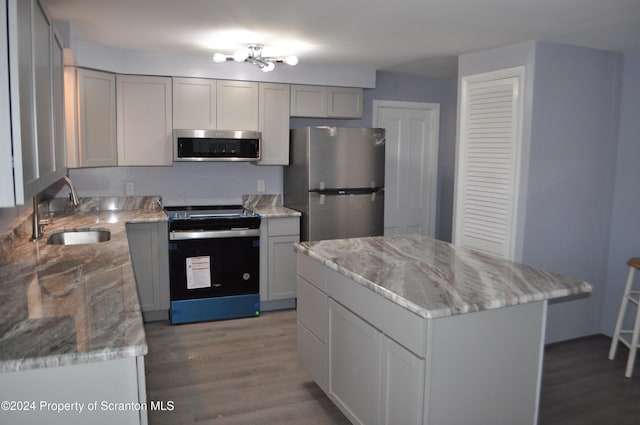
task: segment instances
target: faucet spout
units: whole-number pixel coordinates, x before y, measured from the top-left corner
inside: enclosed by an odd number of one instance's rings
[[[70,199],[74,206],[78,206],[79,205],[79,201],[78,197],[77,192],[73,184],[73,183],[69,177],[65,175],[66,176],[63,176],[65,183],[69,186],[70,192]]]

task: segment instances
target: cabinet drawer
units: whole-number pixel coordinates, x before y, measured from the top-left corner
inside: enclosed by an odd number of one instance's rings
[[[298,321],[302,323],[317,337],[324,343],[327,343],[328,335],[328,296],[301,278],[297,276],[297,285],[296,290],[298,307],[297,312]]]
[[[353,312],[394,340],[423,359],[425,354],[427,331],[427,324],[425,319],[401,307],[392,301],[385,298],[366,287],[333,270],[328,270],[326,280],[328,296]]]
[[[299,220],[296,216],[291,218],[271,218],[267,220],[268,226],[268,232],[269,236],[288,235],[298,235],[300,232]]]
[[[316,337],[302,324],[298,321],[297,326],[297,343],[298,359],[302,368],[316,383],[326,394],[328,391],[328,357],[327,346]]]
[[[327,267],[316,261],[304,254],[298,253],[297,256],[297,275],[301,277],[322,291],[326,293],[327,288],[326,281],[326,275]]]

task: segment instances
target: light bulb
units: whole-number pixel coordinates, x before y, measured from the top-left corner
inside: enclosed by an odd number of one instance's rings
[[[284,58],[284,62],[289,65],[294,66],[298,64],[298,60],[299,61],[297,56],[288,56]]]
[[[221,63],[226,61],[227,58],[226,55],[225,55],[221,53],[215,53],[213,57],[213,61],[217,63]]]
[[[269,72],[274,70],[275,68],[275,64],[272,62],[268,62],[268,63],[260,69],[264,72]]]
[[[242,62],[246,60],[248,56],[248,49],[246,48],[242,48],[238,50],[233,54],[233,58],[235,61]]]

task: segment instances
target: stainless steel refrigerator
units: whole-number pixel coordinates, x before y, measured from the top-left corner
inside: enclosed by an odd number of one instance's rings
[[[368,128],[342,128],[321,126],[299,128],[291,130],[290,141],[290,165],[284,168],[284,205],[301,212],[301,240],[305,241],[383,235],[384,220],[385,130]]]

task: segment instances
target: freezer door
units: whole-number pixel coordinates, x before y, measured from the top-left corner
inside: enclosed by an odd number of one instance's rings
[[[384,187],[385,145],[384,140],[384,129],[357,128],[317,127],[311,127],[309,133],[308,150],[309,172],[309,190],[331,188],[361,188]]]
[[[338,239],[355,237],[378,236],[383,234],[384,218],[384,190],[367,194],[331,194],[309,193],[309,211],[303,227],[303,240],[315,240]]]

